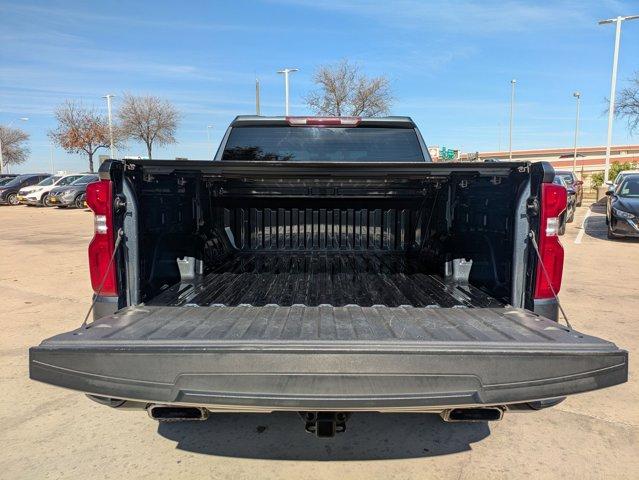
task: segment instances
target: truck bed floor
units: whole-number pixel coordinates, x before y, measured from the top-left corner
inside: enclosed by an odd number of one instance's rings
[[[147,304],[151,305],[174,306],[192,305],[207,306],[218,304],[229,306],[245,304],[260,306],[271,304],[286,306],[301,304],[308,306],[328,305],[341,306],[353,304],[365,307],[380,305],[395,307],[406,305],[417,307],[498,307],[503,305],[472,285],[444,282],[440,276],[427,273],[415,267],[416,262],[407,261],[406,255],[386,252],[338,253],[315,252],[289,253],[242,253],[234,255],[208,275],[179,283],[167,289]]]

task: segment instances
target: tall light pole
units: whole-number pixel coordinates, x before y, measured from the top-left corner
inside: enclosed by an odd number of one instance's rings
[[[608,117],[608,126],[604,176],[604,182],[608,180],[610,168],[610,156],[612,137],[612,132],[614,113],[616,88],[616,84],[618,61],[618,56],[620,44],[621,25],[622,21],[638,19],[639,15],[625,16],[626,17],[619,16],[612,19],[603,20],[598,22],[599,25],[614,23],[616,24],[615,41],[612,70]]]
[[[289,117],[289,74],[299,70],[296,68],[286,68],[277,72],[284,75],[285,83],[285,115]]]
[[[107,102],[108,118],[108,122],[110,142],[110,156],[113,160],[115,157],[114,140],[113,136],[112,117],[112,98],[115,96],[111,94],[108,94],[102,97],[106,98]]]
[[[2,143],[2,139],[0,135],[0,173],[5,173],[4,170],[4,161],[3,154],[2,149],[3,151]],[[27,117],[20,117],[19,120],[22,121],[27,121],[30,119]],[[13,124],[15,120],[13,120],[8,124],[7,128],[10,128]]]
[[[207,141],[209,152],[209,158],[213,159],[212,158],[212,146],[210,138],[210,129],[214,128],[213,127],[213,125],[207,125],[206,129],[207,131]]]
[[[579,124],[580,102],[580,97],[581,95],[579,91],[574,91],[573,95],[576,99],[576,118],[574,138],[573,164],[572,171],[574,175],[576,171],[577,153],[577,148],[578,138]]]
[[[259,80],[257,77],[255,80],[255,89],[256,109],[256,115],[260,117],[260,85]]]
[[[515,91],[516,79],[511,79],[511,90],[510,113],[509,136],[509,160],[512,160],[512,145],[513,123],[514,109]]]
[[[55,174],[54,161],[54,146],[52,142],[50,142],[50,160],[51,172],[53,176]]]

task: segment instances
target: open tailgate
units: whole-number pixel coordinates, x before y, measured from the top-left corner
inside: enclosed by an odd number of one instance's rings
[[[229,307],[220,305],[206,308],[186,307],[129,307],[86,327],[53,337],[30,349],[30,378],[96,395],[158,403],[185,403],[224,408],[271,410],[425,410],[456,406],[497,405],[558,397],[620,384],[627,380],[628,354],[609,341],[585,335],[524,310],[512,308],[442,308],[331,306],[306,307],[302,305],[253,307],[248,305]]]

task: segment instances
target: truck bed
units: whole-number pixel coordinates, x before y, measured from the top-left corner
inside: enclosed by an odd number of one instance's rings
[[[208,275],[181,282],[167,289],[151,301],[148,305],[181,306],[186,305],[207,306],[218,304],[233,306],[244,304],[259,306],[270,304],[289,306],[297,304],[309,306],[328,305],[336,306],[355,305],[366,307],[381,305],[392,307],[407,305],[418,307],[498,307],[503,305],[481,290],[470,285],[446,282],[439,276],[420,270],[418,262],[411,262],[404,253],[372,252],[301,252],[237,253]]]
[[[498,406],[561,397],[626,382],[629,354],[610,342],[572,330],[556,323],[556,301],[540,288],[554,279],[558,292],[563,252],[559,244],[549,241],[547,216],[559,215],[563,196],[544,195],[555,174],[548,163],[425,162],[406,155],[406,133],[417,148],[426,149],[411,119],[364,119],[358,126],[334,132],[332,126],[292,125],[290,119],[251,116],[235,120],[228,135],[218,161],[111,161],[101,164],[101,180],[91,196],[98,228],[90,249],[92,281],[96,297],[96,322],[48,339],[30,349],[30,377],[36,380],[102,397],[105,404],[121,398],[148,404],[198,406],[214,411],[441,411],[457,407]],[[539,238],[543,264],[552,265],[550,279],[541,276],[530,240],[531,231]],[[317,143],[294,140],[311,134],[324,143]]]

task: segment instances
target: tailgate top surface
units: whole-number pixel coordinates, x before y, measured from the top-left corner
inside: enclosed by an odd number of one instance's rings
[[[292,346],[374,346],[378,349],[405,347],[473,347],[553,349],[557,348],[607,350],[616,348],[612,343],[577,332],[525,310],[510,307],[498,308],[418,308],[409,306],[393,307],[380,306],[364,307],[349,305],[343,307],[294,305],[289,307],[270,305],[260,307],[241,305],[233,307],[214,305],[206,308],[190,307],[129,307],[95,322],[87,327],[53,337],[43,342],[42,347],[92,347],[135,346],[150,347],[162,345],[197,346]]]

